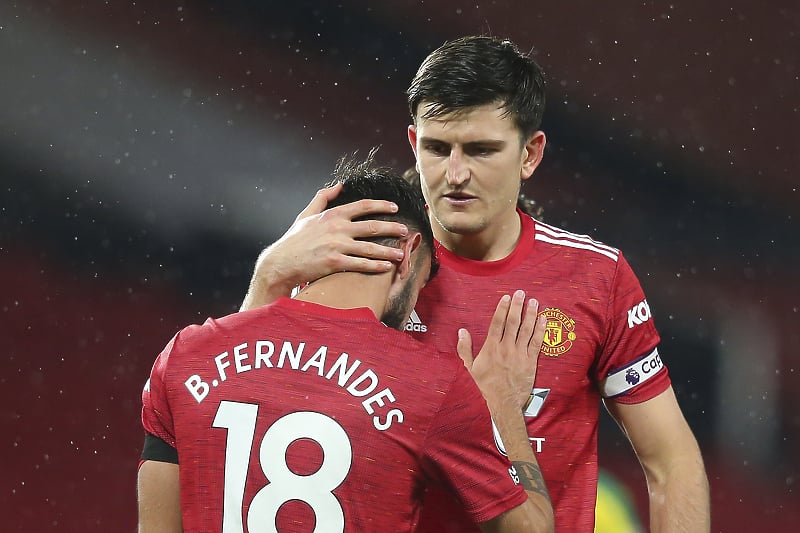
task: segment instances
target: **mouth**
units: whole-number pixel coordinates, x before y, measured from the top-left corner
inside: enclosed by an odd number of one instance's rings
[[[462,203],[477,199],[472,195],[466,193],[460,192],[451,192],[443,195],[445,199],[451,202]]]

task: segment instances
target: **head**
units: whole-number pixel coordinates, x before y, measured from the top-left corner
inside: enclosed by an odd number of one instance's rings
[[[408,103],[412,121],[416,124],[420,118],[431,118],[448,115],[491,104],[496,105],[511,119],[523,142],[540,128],[545,105],[545,80],[543,71],[529,55],[521,53],[515,44],[509,40],[485,36],[469,36],[447,42],[428,55],[419,68],[407,91]]]
[[[386,237],[377,237],[366,239],[387,246],[392,246],[404,249],[404,259],[397,265],[384,314],[381,319],[386,325],[398,329],[402,329],[415,305],[419,292],[426,282],[435,276],[439,265],[435,255],[433,235],[423,199],[419,189],[406,181],[401,174],[387,167],[381,167],[374,164],[375,148],[362,162],[352,157],[342,158],[337,164],[331,184],[338,182],[342,183],[342,191],[328,204],[329,208],[364,199],[388,200],[399,206],[396,213],[368,215],[354,220],[385,220],[403,223],[408,229],[408,235],[402,238]]]
[[[529,178],[541,160],[545,144],[544,132],[539,131],[545,102],[543,70],[526,54],[522,54],[509,40],[472,36],[445,43],[423,61],[407,92],[409,108],[413,122],[409,129],[409,140],[416,157],[422,190],[433,218],[436,237],[446,245],[464,235],[478,235],[486,242],[495,242],[516,220],[515,208],[522,181]]]

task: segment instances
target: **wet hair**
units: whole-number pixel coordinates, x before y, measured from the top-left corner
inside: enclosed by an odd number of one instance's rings
[[[517,207],[522,211],[532,217],[541,222],[543,221],[544,210],[542,206],[538,204],[535,200],[520,192],[517,199]],[[420,176],[415,167],[409,167],[403,174],[403,178],[417,188],[421,189]]]
[[[353,220],[379,220],[399,222],[407,226],[410,232],[417,232],[421,234],[423,247],[431,255],[431,267],[429,279],[433,278],[438,270],[439,264],[435,254],[434,239],[429,219],[420,187],[415,186],[404,179],[402,175],[390,167],[378,166],[373,162],[378,148],[372,148],[365,160],[358,160],[355,154],[341,158],[337,163],[333,175],[334,179],[326,185],[330,186],[338,182],[342,183],[342,189],[336,197],[327,204],[329,208],[365,199],[384,200],[394,202],[398,207],[397,213],[377,213],[363,216]],[[400,239],[393,237],[374,237],[363,239],[383,245],[398,247]]]
[[[524,141],[540,128],[545,105],[545,78],[541,67],[527,54],[521,53],[515,44],[509,40],[486,36],[467,36],[445,43],[428,55],[419,68],[407,91],[408,104],[412,119],[416,123],[418,118],[430,118],[465,111],[475,107],[497,102],[513,120]],[[421,103],[432,104],[421,117],[417,116]]]

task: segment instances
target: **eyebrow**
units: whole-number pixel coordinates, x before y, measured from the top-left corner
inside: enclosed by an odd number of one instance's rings
[[[491,147],[500,148],[506,145],[506,140],[488,139],[476,140],[462,143],[464,147],[485,146],[489,146]],[[420,138],[419,142],[423,144],[427,143],[438,144],[446,144],[448,145],[453,144],[439,138],[425,136]]]

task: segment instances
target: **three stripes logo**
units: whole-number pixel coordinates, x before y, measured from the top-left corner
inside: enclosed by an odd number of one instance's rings
[[[410,332],[427,332],[427,325],[423,324],[419,316],[415,310],[413,310],[410,316],[408,321],[405,326],[405,331]]]

